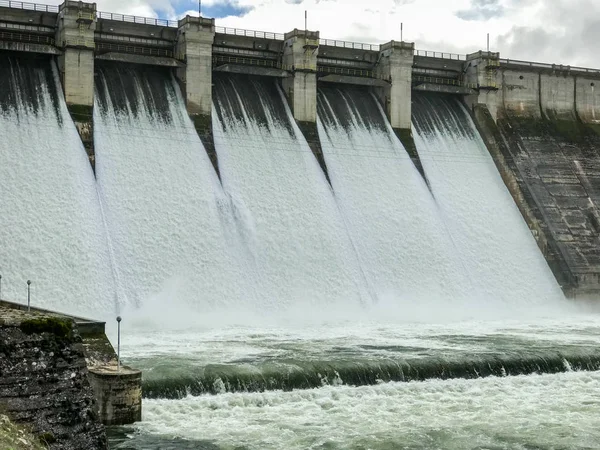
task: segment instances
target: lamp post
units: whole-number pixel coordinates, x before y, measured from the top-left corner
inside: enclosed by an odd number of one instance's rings
[[[118,316],[116,319],[118,323],[118,335],[117,354],[117,372],[120,372],[120,324],[122,320],[121,316]]]
[[[0,275],[0,301],[2,298],[2,275]]]
[[[27,306],[27,311],[30,312],[30,301],[31,297],[30,296],[30,292],[31,280],[27,280],[27,302],[28,308]]]

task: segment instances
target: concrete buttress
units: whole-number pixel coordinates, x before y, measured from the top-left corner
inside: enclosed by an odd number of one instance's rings
[[[377,65],[377,77],[389,83],[382,88],[381,99],[390,123],[395,130],[401,129],[408,130],[411,128],[411,100],[412,78],[412,70],[414,54],[414,43],[392,41],[381,45],[379,61]]]
[[[292,73],[292,77],[283,78],[283,88],[288,99],[295,119],[300,122],[316,123],[317,113],[317,59],[319,47],[319,32],[295,29],[284,36],[285,41],[283,53],[283,68]]]
[[[66,0],[59,8],[56,31],[56,43],[63,51],[58,58],[58,65],[63,89],[67,106],[79,133],[93,169],[95,165],[95,156],[93,146],[93,115],[94,93],[94,67],[95,33],[97,21],[96,10],[96,4]]]

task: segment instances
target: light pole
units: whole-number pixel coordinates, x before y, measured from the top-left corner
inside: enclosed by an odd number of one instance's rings
[[[28,306],[27,311],[30,312],[30,292],[31,280],[27,280],[27,304]]]
[[[117,355],[117,372],[120,372],[120,324],[122,319],[119,315],[116,319],[118,323],[118,336]]]
[[[0,275],[0,301],[2,298],[2,275]]]

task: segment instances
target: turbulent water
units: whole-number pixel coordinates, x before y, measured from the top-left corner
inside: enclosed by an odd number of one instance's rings
[[[186,112],[180,92],[169,70],[96,62],[94,132],[97,183],[60,93],[56,70],[48,58],[16,58],[0,53],[0,77],[9,87],[0,91],[0,268],[3,298],[25,301],[25,280],[33,279],[33,304],[79,312],[123,313],[121,350],[126,362],[143,370],[144,417],[136,426],[111,429],[111,448],[128,449],[511,449],[599,449],[600,379],[599,320],[593,315],[579,315],[563,303],[562,294],[466,112],[456,100],[442,96],[414,94],[414,137],[429,185],[425,183],[392,130],[374,96],[358,88],[322,87],[318,95],[319,133],[331,185],[298,128],[275,81],[239,75],[217,74],[214,79],[213,131],[222,185]]]
[[[228,243],[230,213],[215,172],[187,114],[180,93],[168,71],[155,68],[99,63],[96,68],[96,100],[94,133],[97,177],[113,247],[115,263],[119,277],[119,302],[126,305],[147,306],[150,320],[163,320],[169,309],[179,304],[187,304],[199,309],[245,304],[252,296],[245,283],[247,276],[242,272],[235,246]]]
[[[213,132],[223,185],[239,218],[242,240],[258,278],[259,304],[270,309],[316,307],[335,303],[351,307],[360,302],[370,301],[357,259],[330,188],[320,167],[294,121],[282,95],[273,79],[226,74],[220,74],[214,78],[214,96]]]
[[[27,301],[27,280],[31,279],[31,301],[34,306],[53,308],[75,314],[89,314],[114,310],[113,281],[99,202],[92,170],[79,136],[66,108],[55,66],[49,58],[18,56],[0,53],[0,165],[0,274],[2,278],[1,298],[23,303]]]
[[[393,302],[408,304],[443,301],[450,302],[468,287],[466,275],[458,260],[454,258],[452,245],[427,186],[389,125],[375,98],[365,89],[346,87],[320,87],[318,95],[319,134],[330,179],[372,289],[378,299],[393,298]]]
[[[465,265],[473,275],[472,279],[482,296],[481,306],[498,300],[519,307],[535,304],[551,308],[563,299],[562,293],[533,237],[502,180],[484,144],[468,114],[455,97],[415,92],[413,96],[413,118],[415,142],[434,195]]]
[[[600,322],[592,317],[576,316],[526,322],[520,321],[414,324],[351,322],[325,326],[299,325],[295,328],[274,326],[221,328],[156,332],[130,331],[122,351],[129,356],[127,362],[144,370],[145,378],[144,421],[131,428],[112,430],[111,439],[114,448],[129,449],[195,448],[214,449],[302,449],[313,448],[350,449],[484,449],[591,449],[598,436],[594,416],[600,413],[600,371],[600,355],[597,346]],[[404,383],[384,383],[387,371],[395,367],[405,371]],[[236,373],[239,380],[263,379],[265,384],[255,387],[230,382]],[[177,381],[187,381],[187,387],[174,395]],[[198,396],[202,382],[212,393]],[[499,368],[494,377],[484,378],[492,368]],[[314,378],[319,380],[317,385],[304,384]],[[452,376],[471,379],[441,380]]]

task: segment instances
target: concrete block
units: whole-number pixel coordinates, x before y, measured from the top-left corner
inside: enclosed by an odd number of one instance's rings
[[[89,369],[88,377],[96,399],[101,421],[104,425],[123,425],[141,421],[142,413],[142,391],[141,384],[142,376],[140,371],[123,366],[118,372],[116,366],[112,365],[93,368]]]
[[[177,58],[185,61],[186,66],[175,71],[180,82],[189,114],[211,115],[212,105],[212,48],[215,34],[214,19],[187,16],[179,22],[179,28],[176,49]]]
[[[595,124],[600,124],[600,80],[587,78],[577,77],[575,84],[576,96],[576,111],[579,117],[584,123]]]
[[[394,129],[411,129],[411,100],[412,78],[412,70],[414,54],[414,43],[401,42],[391,41],[381,46],[381,53],[379,63],[376,70],[378,78],[388,82],[389,86],[380,90],[380,98],[391,124]]]
[[[549,74],[540,74],[540,99],[542,112],[547,119],[552,120],[575,120],[575,78],[570,76],[555,75]]]
[[[285,34],[285,40],[282,61],[282,67],[293,74],[293,76],[282,80],[282,85],[291,107],[294,117],[298,121],[315,123],[317,118],[317,61],[319,49],[319,32],[295,29],[291,32]]]
[[[541,118],[540,101],[540,74],[536,72],[518,71],[501,69],[502,78],[502,91],[503,105],[508,113],[518,117],[524,117]]]

